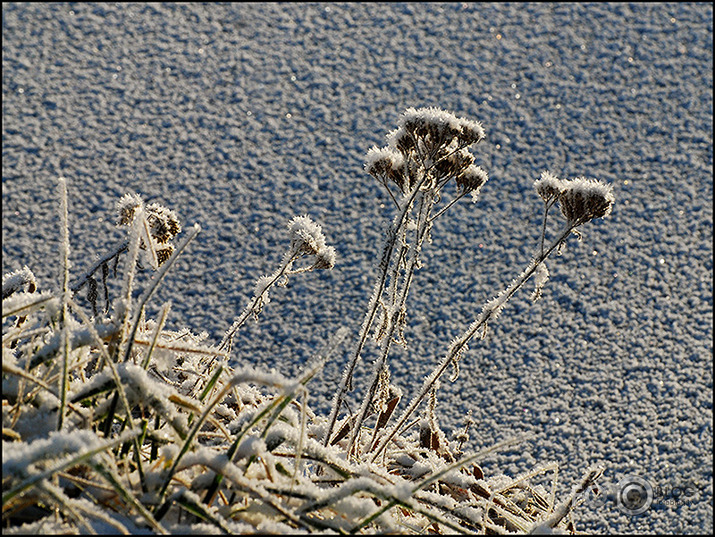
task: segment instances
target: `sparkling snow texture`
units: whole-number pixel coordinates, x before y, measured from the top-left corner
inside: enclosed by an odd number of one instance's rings
[[[530,286],[514,295],[483,341],[473,341],[461,359],[459,379],[441,384],[436,410],[447,433],[458,432],[469,409],[474,419],[468,449],[478,449],[525,432],[533,439],[493,456],[484,465],[484,473],[516,475],[552,461],[559,463],[559,498],[594,464],[606,465],[601,484],[606,492],[628,474],[643,477],[661,494],[645,514],[633,518],[618,511],[612,496],[586,503],[576,511],[580,531],[635,533],[712,533],[712,100],[712,4],[486,4],[478,3],[422,4],[90,4],[3,3],[2,274],[30,267],[39,291],[60,289],[57,177],[66,176],[69,198],[71,279],[86,270],[122,236],[114,226],[116,201],[131,191],[174,210],[185,230],[197,222],[203,230],[168,274],[148,308],[151,317],[166,300],[173,300],[168,327],[207,331],[216,344],[251,297],[258,277],[273,272],[290,243],[284,229],[293,216],[307,215],[320,225],[336,249],[334,270],[310,272],[275,290],[258,323],[248,322],[235,337],[232,357],[239,366],[278,369],[290,378],[341,325],[352,334],[311,384],[311,406],[329,405],[371,294],[384,233],[394,214],[394,203],[363,169],[368,148],[383,145],[406,108],[438,107],[483,125],[487,138],[475,148],[476,163],[490,174],[475,205],[464,199],[435,224],[407,304],[407,350],[396,349],[390,361],[392,377],[409,400],[458,334],[476,317],[483,305],[519,273],[539,247],[542,203],[532,185],[546,169],[563,180],[583,176],[614,184],[613,214],[580,227],[582,242],[571,236],[561,256],[552,257],[541,301],[530,301]],[[357,393],[365,389],[368,365],[354,376]],[[689,494],[674,498],[662,495],[678,487]],[[369,364],[377,354],[370,343],[363,362]]]

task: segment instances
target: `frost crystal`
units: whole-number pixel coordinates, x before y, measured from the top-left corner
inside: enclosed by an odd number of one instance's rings
[[[402,154],[387,147],[381,148],[374,146],[367,152],[365,159],[365,171],[369,174],[386,184],[388,180],[394,182],[404,193],[405,189],[404,158]]]
[[[129,225],[132,221],[137,208],[143,206],[143,202],[140,196],[135,194],[125,194],[117,203],[118,220],[117,225]]]
[[[26,265],[23,268],[3,276],[2,281],[2,296],[3,300],[14,293],[24,285],[28,283],[28,291],[33,293],[36,289],[36,281],[34,275]]]
[[[541,297],[543,288],[549,277],[549,272],[546,264],[543,262],[537,266],[534,273],[535,283],[535,288],[531,296],[532,301],[537,301]]]

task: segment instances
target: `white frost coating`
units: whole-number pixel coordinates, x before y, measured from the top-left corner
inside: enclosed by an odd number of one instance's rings
[[[615,198],[612,185],[598,180],[580,177],[573,180],[568,183],[569,190],[575,194],[583,196],[587,198],[594,197],[600,198],[608,203],[608,211],[605,215],[610,214],[611,204],[615,202]]]
[[[16,291],[24,285],[28,283],[31,287],[36,288],[36,281],[34,275],[27,265],[22,267],[22,268],[3,276],[2,281],[2,297],[4,299]]]
[[[309,254],[316,254],[326,247],[326,241],[321,229],[321,226],[317,224],[307,215],[293,217],[288,226],[288,227],[294,251]]]
[[[413,491],[415,487],[415,484],[410,482],[403,479],[400,479],[390,487],[386,489],[390,494],[401,501],[406,502],[410,500],[413,494]]]
[[[402,154],[388,147],[379,148],[373,145],[368,151],[365,157],[365,163],[364,168],[366,172],[372,175],[381,174],[388,164],[394,169],[400,169],[404,164],[404,158]],[[396,132],[393,136],[397,136]]]
[[[35,440],[29,444],[22,442],[3,442],[3,473],[7,472],[19,476],[24,476],[28,474],[29,467],[37,461],[89,451],[100,447],[106,444],[106,440],[87,430],[76,430],[74,431],[51,432],[47,438]],[[129,431],[124,435],[129,437]]]
[[[534,182],[534,187],[541,198],[546,202],[556,198],[562,193],[565,188],[565,182],[561,180],[554,175],[547,171],[544,171],[539,179]]]
[[[235,453],[234,460],[242,459],[246,459],[252,456],[261,456],[267,452],[266,444],[260,437],[252,436],[243,440]]]
[[[601,218],[607,216],[611,213],[612,206],[615,201],[612,185],[604,183],[600,181],[583,178],[579,178],[564,182],[565,188],[559,197],[561,209],[563,214],[571,225],[575,227],[595,218]]]
[[[3,316],[12,315],[25,309],[32,308],[35,304],[39,305],[50,306],[54,309],[59,307],[59,300],[53,297],[52,293],[48,291],[44,291],[40,293],[20,293],[3,300],[2,307]]]
[[[263,305],[270,303],[270,298],[267,289],[276,278],[273,276],[262,276],[257,279],[254,294],[255,297],[262,297]]]
[[[462,126],[460,120],[453,114],[437,107],[431,107],[418,109],[412,108],[408,108],[399,119],[398,125],[403,128],[414,122],[422,122],[428,125],[432,125],[441,129],[450,128],[456,131],[461,131]]]
[[[541,297],[543,288],[549,278],[549,272],[545,262],[543,262],[537,266],[534,273],[535,287],[531,297],[533,301],[537,300]]]

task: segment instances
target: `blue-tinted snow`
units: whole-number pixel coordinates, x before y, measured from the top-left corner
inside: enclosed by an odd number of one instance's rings
[[[562,497],[590,464],[604,463],[606,488],[628,474],[644,477],[660,492],[677,487],[689,493],[676,499],[659,497],[645,514],[633,518],[618,511],[612,498],[579,509],[579,529],[602,532],[712,532],[712,4],[706,4],[167,4],[3,4],[2,272],[31,267],[41,290],[59,287],[58,174],[68,178],[73,271],[80,273],[121,236],[113,227],[115,202],[130,190],[175,209],[186,229],[197,221],[204,229],[153,298],[153,309],[172,299],[170,326],[205,331],[217,343],[250,298],[257,278],[275,270],[289,242],[286,226],[292,216],[306,214],[318,222],[338,254],[336,269],[294,276],[286,289],[275,289],[259,323],[249,323],[234,342],[236,361],[295,373],[342,324],[357,330],[372,288],[383,230],[392,218],[391,201],[362,167],[367,148],[381,146],[406,107],[437,106],[483,123],[488,139],[475,149],[477,161],[491,176],[475,206],[465,199],[436,224],[409,299],[408,351],[397,349],[391,362],[393,378],[409,395],[481,308],[526,266],[538,243],[541,202],[530,185],[547,169],[563,179],[584,175],[613,183],[617,201],[611,217],[583,226],[583,243],[572,238],[562,256],[549,261],[550,278],[539,303],[530,303],[531,284],[512,299],[484,342],[473,342],[453,386],[445,379],[439,396],[445,430],[455,430],[469,408],[477,421],[473,449],[528,431],[534,440],[485,462],[485,471],[516,474],[553,460],[560,464],[559,490]],[[329,401],[347,356],[334,356],[314,385],[313,405]]]

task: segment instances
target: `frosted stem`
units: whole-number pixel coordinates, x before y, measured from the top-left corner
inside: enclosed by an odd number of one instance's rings
[[[375,318],[385,284],[392,254],[400,231],[404,224],[406,217],[415,198],[420,191],[421,187],[427,180],[428,177],[426,173],[412,191],[409,198],[404,200],[402,210],[395,218],[390,229],[389,229],[379,265],[380,271],[361,330],[360,337],[355,351],[344,372],[341,383],[333,403],[328,427],[323,442],[324,447],[328,445],[333,430],[346,393],[351,389],[354,370],[360,358],[370,330]]]
[[[477,332],[481,328],[493,317],[495,317],[517,290],[526,282],[536,269],[568,236],[573,231],[573,226],[569,225],[547,250],[531,261],[525,270],[501,293],[494,299],[486,303],[482,311],[475,320],[459,339],[452,343],[446,355],[436,368],[426,379],[421,389],[403,413],[398,421],[380,443],[369,460],[374,461],[412,414],[455,358],[461,353],[468,343]]]

